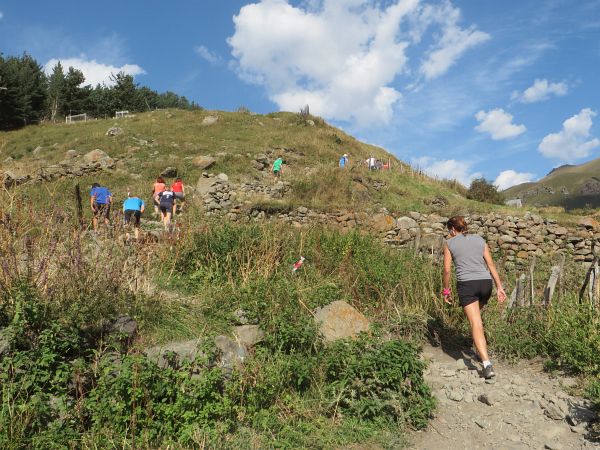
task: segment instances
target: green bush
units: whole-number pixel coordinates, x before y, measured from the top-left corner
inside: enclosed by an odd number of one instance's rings
[[[499,204],[503,204],[504,202],[503,196],[498,191],[496,186],[495,186],[484,178],[477,178],[472,180],[469,188],[467,192],[467,198],[470,199],[488,203]]]
[[[325,354],[326,378],[330,397],[335,409],[339,408],[345,412],[363,419],[376,420],[390,419],[407,423],[416,428],[425,427],[434,407],[435,402],[428,387],[423,378],[424,362],[419,359],[419,350],[413,345],[400,341],[381,341],[363,336],[355,341],[338,341],[327,349]]]

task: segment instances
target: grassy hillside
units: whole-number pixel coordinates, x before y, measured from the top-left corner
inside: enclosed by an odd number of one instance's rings
[[[229,224],[217,217],[205,217],[197,207],[181,217],[182,233],[149,242],[128,243],[107,233],[93,234],[74,221],[72,191],[74,183],[89,184],[95,177],[84,177],[0,191],[0,386],[0,448],[10,448],[353,448],[401,448],[407,428],[424,428],[436,403],[423,379],[424,364],[419,358],[419,343],[425,339],[468,347],[468,325],[459,309],[441,303],[441,261],[384,246],[377,238],[356,231],[347,234],[314,226],[301,230],[275,222]],[[269,152],[269,158],[282,154],[290,166],[284,177],[292,184],[292,193],[279,202],[323,209],[375,210],[383,206],[393,211],[428,209],[427,200],[442,195],[449,202],[443,212],[492,208],[463,198],[461,188],[416,174],[396,160],[392,172],[370,173],[357,163],[349,172],[336,169],[338,155],[348,152],[354,164],[372,154],[386,160],[389,156],[382,150],[359,142],[313,117],[314,127],[294,113],[257,116],[241,113],[158,111],[117,122],[124,132],[115,138],[104,135],[114,121],[38,126],[0,135],[2,158],[14,158],[2,168],[24,173],[61,161],[69,148],[82,154],[99,147],[118,160],[116,168],[96,177],[113,189],[119,201],[129,188],[146,195],[156,174],[171,165],[192,185],[202,172],[191,161],[197,155],[212,155],[218,160],[210,172],[226,172],[234,182],[256,179],[273,184],[271,177],[251,166],[256,154]],[[556,301],[550,308],[539,307],[552,261],[541,260],[536,266],[533,306],[514,309],[507,315],[495,303],[487,310],[486,329],[493,350],[515,357],[547,356],[550,368],[570,371],[586,378],[587,395],[600,403],[598,310],[577,302],[582,268],[567,263]],[[314,323],[313,310],[341,299],[363,312],[372,323],[370,334],[326,346]],[[215,335],[230,336],[238,323],[235,312],[241,309],[266,335],[250,350],[242,366],[228,373],[216,364],[221,352],[215,345]],[[202,352],[194,360],[161,367],[143,353],[153,345],[194,339]],[[110,324],[122,314],[134,318],[140,327],[130,339],[110,331]],[[518,274],[514,267],[498,268],[510,291]],[[307,261],[295,275],[290,269],[301,254]],[[220,117],[216,125],[202,126],[202,120],[210,114]]]
[[[80,154],[99,148],[118,160],[116,170],[106,171],[96,176],[77,179],[84,187],[96,180],[111,187],[118,200],[124,196],[128,188],[146,197],[155,178],[167,166],[175,167],[188,185],[193,185],[203,171],[193,165],[193,158],[199,155],[211,155],[217,160],[210,172],[227,174],[233,182],[261,180],[267,185],[273,182],[267,173],[256,170],[251,164],[257,154],[266,154],[270,162],[281,155],[286,163],[284,180],[292,183],[292,193],[282,202],[292,206],[302,205],[318,209],[374,210],[385,207],[392,211],[427,210],[430,199],[444,197],[451,210],[494,208],[464,199],[464,188],[456,183],[437,181],[418,173],[380,148],[362,143],[318,118],[305,119],[294,113],[277,113],[266,115],[222,112],[163,110],[118,120],[103,120],[73,124],[46,124],[0,134],[0,160],[5,161],[1,168],[20,174],[31,174],[45,166],[58,163],[65,159],[65,152],[73,148]],[[52,197],[55,203],[68,202],[63,196],[71,194],[74,179],[47,184],[43,195]],[[362,162],[371,155],[384,161],[392,160],[392,171],[368,172]],[[344,153],[350,154],[350,170],[342,172],[337,169],[338,158]],[[114,137],[105,136],[106,131],[113,126],[122,127],[123,133]],[[217,124],[206,126],[201,123],[209,115],[218,117]],[[39,195],[38,187],[29,187],[32,197]],[[377,189],[372,187],[382,181]]]
[[[561,206],[568,210],[583,208],[600,208],[600,158],[581,165],[566,165],[555,169],[546,176],[537,182],[521,184],[510,188],[504,192],[507,198],[521,198],[526,205],[535,206]]]

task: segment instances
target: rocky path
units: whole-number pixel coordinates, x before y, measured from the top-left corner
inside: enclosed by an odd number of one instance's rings
[[[540,363],[523,362],[513,365],[499,361],[495,362],[496,379],[486,381],[480,377],[479,368],[468,355],[460,354],[451,356],[439,348],[425,347],[423,355],[431,362],[425,376],[439,402],[436,415],[427,429],[413,434],[411,448],[436,450],[447,449],[581,449],[600,448],[600,443],[592,441],[587,430],[587,421],[594,416],[587,401],[567,394],[575,380],[567,378],[551,378],[543,371]]]

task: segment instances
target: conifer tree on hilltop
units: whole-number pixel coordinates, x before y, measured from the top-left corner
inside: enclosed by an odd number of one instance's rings
[[[127,110],[131,112],[138,112],[161,108],[200,109],[198,105],[189,102],[187,98],[171,92],[160,94],[149,88],[139,86],[134,80],[133,76],[120,72],[111,76],[111,85],[99,84],[95,87],[86,84],[83,72],[70,66],[66,72],[60,61],[54,67],[48,77],[34,58],[26,54],[20,57],[5,57],[0,53],[0,129],[11,129],[46,120],[62,120],[66,115],[86,113],[97,118],[112,117],[117,110]]]

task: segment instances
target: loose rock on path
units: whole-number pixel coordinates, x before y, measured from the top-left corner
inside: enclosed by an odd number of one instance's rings
[[[586,449],[599,448],[599,444],[589,439],[587,422],[595,416],[588,401],[568,394],[567,389],[574,381],[566,378],[550,378],[543,370],[540,364],[525,361],[512,365],[495,361],[496,378],[487,381],[480,377],[480,367],[470,357],[454,358],[439,348],[426,346],[422,354],[430,362],[425,377],[438,401],[438,408],[427,429],[411,435],[412,448],[425,450],[458,449]]]

